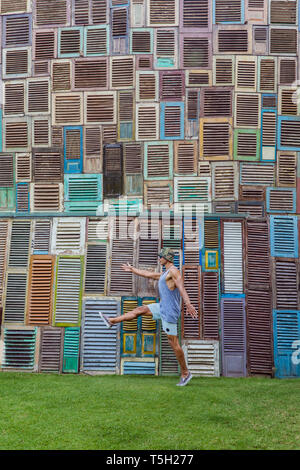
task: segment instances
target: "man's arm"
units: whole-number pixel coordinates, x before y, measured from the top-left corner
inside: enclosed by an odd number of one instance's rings
[[[147,278],[151,278],[155,280],[159,280],[161,273],[153,272],[155,271],[141,270],[136,268],[127,263],[128,264],[124,264],[121,266],[123,270],[127,272],[131,272],[134,274]]]
[[[197,310],[195,308],[191,303],[188,295],[184,286],[183,280],[181,275],[179,271],[175,268],[170,268],[170,273],[174,282],[180,293],[186,306],[186,310],[188,314],[190,314],[193,318],[197,318],[198,316]]]

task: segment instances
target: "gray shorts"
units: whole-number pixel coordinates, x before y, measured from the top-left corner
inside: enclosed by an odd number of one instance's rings
[[[161,317],[160,310],[160,304],[158,303],[154,303],[147,305],[152,314],[153,321],[154,320],[161,320],[162,322],[162,327],[166,334],[168,335],[177,336],[177,323],[170,323],[166,321]]]

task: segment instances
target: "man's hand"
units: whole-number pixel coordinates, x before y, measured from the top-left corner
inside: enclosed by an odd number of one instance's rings
[[[123,264],[121,267],[124,271],[128,272],[132,272],[132,268],[133,268],[128,262],[127,264]]]
[[[190,315],[194,318],[196,319],[198,318],[198,314],[196,309],[195,308],[192,304],[187,304],[186,307],[186,313]]]

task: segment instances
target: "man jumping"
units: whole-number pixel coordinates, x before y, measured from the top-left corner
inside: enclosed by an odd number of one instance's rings
[[[160,299],[160,303],[155,303],[145,306],[141,306],[119,317],[110,318],[100,312],[100,315],[107,327],[111,328],[114,325],[121,322],[135,319],[141,315],[152,315],[153,320],[161,320],[163,329],[167,335],[168,341],[174,352],[179,363],[181,371],[181,379],[177,386],[184,386],[191,380],[192,376],[187,367],[183,351],[180,345],[177,333],[177,323],[180,316],[180,295],[186,306],[186,312],[194,318],[198,318],[198,313],[191,303],[188,295],[184,287],[183,281],[180,272],[174,265],[174,252],[169,248],[163,248],[159,254],[160,260],[160,264],[166,268],[163,274],[135,268],[128,263],[121,266],[124,271],[131,272],[139,276],[159,280],[158,286]]]

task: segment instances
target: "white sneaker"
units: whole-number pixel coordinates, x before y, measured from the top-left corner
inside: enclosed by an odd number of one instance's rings
[[[192,378],[193,377],[191,373],[189,372],[188,376],[184,378],[182,376],[180,382],[175,385],[179,386],[184,386],[188,384],[188,383]]]

